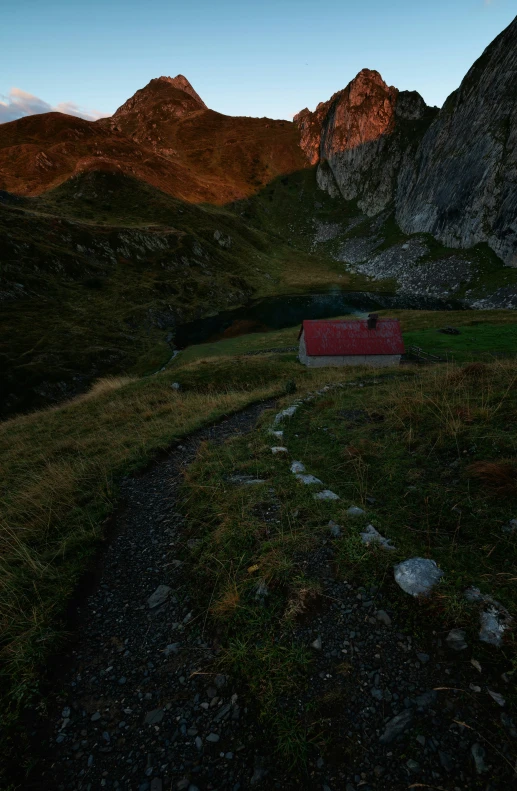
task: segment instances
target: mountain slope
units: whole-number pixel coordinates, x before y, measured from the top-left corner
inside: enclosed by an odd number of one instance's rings
[[[122,173],[133,176],[175,197],[195,203],[204,202],[220,205],[253,195],[276,178],[306,168],[308,164],[299,146],[299,134],[296,125],[288,121],[226,116],[208,109],[185,78],[180,75],[173,79],[164,77],[153,80],[119,108],[111,118],[91,122],[58,113],[50,113],[28,117],[0,125],[0,188],[21,195],[38,195],[62,183],[72,176],[93,170]]]
[[[170,343],[177,325],[245,304],[253,297],[320,290],[335,282],[340,272],[343,284],[348,283],[340,265],[328,256],[309,253],[310,235],[297,239],[296,229],[304,223],[309,229],[315,188],[314,171],[305,171],[303,181],[284,184],[281,178],[257,199],[257,210],[248,200],[233,211],[183,202],[125,174],[93,171],[79,174],[38,198],[23,198],[0,193],[0,365],[0,415],[42,406],[84,390],[92,378],[108,373],[149,373],[163,365],[171,355]],[[339,203],[324,197],[319,212],[323,219],[339,211]],[[308,198],[301,204],[299,192],[305,190]],[[251,225],[258,210],[262,221]],[[354,279],[363,287],[365,278]]]
[[[499,35],[467,73],[458,90],[449,96],[439,115],[426,133],[414,157],[406,157],[400,176],[397,194],[397,219],[403,229],[410,233],[421,231],[429,232],[446,244],[455,247],[468,247],[485,240],[508,265],[517,266],[517,18]]]

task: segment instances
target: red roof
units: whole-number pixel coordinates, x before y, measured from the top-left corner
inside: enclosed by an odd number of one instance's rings
[[[399,321],[395,319],[377,319],[376,329],[368,329],[367,319],[361,320],[303,320],[303,331],[307,355],[312,356],[355,355],[398,355],[404,353],[404,346]]]

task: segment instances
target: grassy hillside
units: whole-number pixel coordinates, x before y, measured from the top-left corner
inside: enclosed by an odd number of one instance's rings
[[[0,356],[5,373],[2,395],[4,412],[35,407],[82,390],[93,377],[109,373],[144,373],[160,367],[170,357],[170,340],[178,323],[246,303],[251,297],[319,290],[338,283],[353,288],[364,288],[365,278],[338,278],[338,265],[334,261],[291,246],[274,228],[271,232],[251,226],[247,220],[229,210],[185,204],[149,186],[126,177],[97,173],[78,177],[40,198],[0,203],[0,241],[3,265],[1,288],[4,295],[0,317],[1,338]]]

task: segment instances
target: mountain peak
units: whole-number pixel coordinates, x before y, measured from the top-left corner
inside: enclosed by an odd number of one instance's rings
[[[183,74],[179,74],[173,78],[169,76],[162,76],[156,79],[160,81],[167,82],[177,89],[182,91],[188,94],[206,108],[206,105],[197,93],[187,78]]]
[[[388,87],[384,80],[379,72],[375,70],[371,70],[367,68],[362,68],[358,73],[354,79],[352,80],[350,84],[357,82],[366,82],[366,81],[375,83],[380,86],[386,88]]]

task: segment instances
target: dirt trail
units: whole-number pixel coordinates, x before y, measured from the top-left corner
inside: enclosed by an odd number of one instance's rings
[[[194,609],[187,592],[190,572],[175,556],[184,554],[183,519],[177,511],[178,489],[184,469],[192,461],[202,440],[222,442],[235,433],[250,431],[269,402],[253,406],[191,436],[143,474],[127,478],[122,485],[123,508],[117,520],[117,536],[106,551],[98,585],[78,615],[78,640],[67,658],[65,676],[56,684],[49,703],[50,718],[47,742],[40,745],[44,757],[27,786],[32,789],[127,789],[145,791],[175,788],[237,788],[260,771],[261,759],[254,754],[260,735],[236,688],[213,667],[218,648],[213,636],[203,631],[205,614]],[[158,589],[164,597],[164,603],[149,607],[149,599]]]

